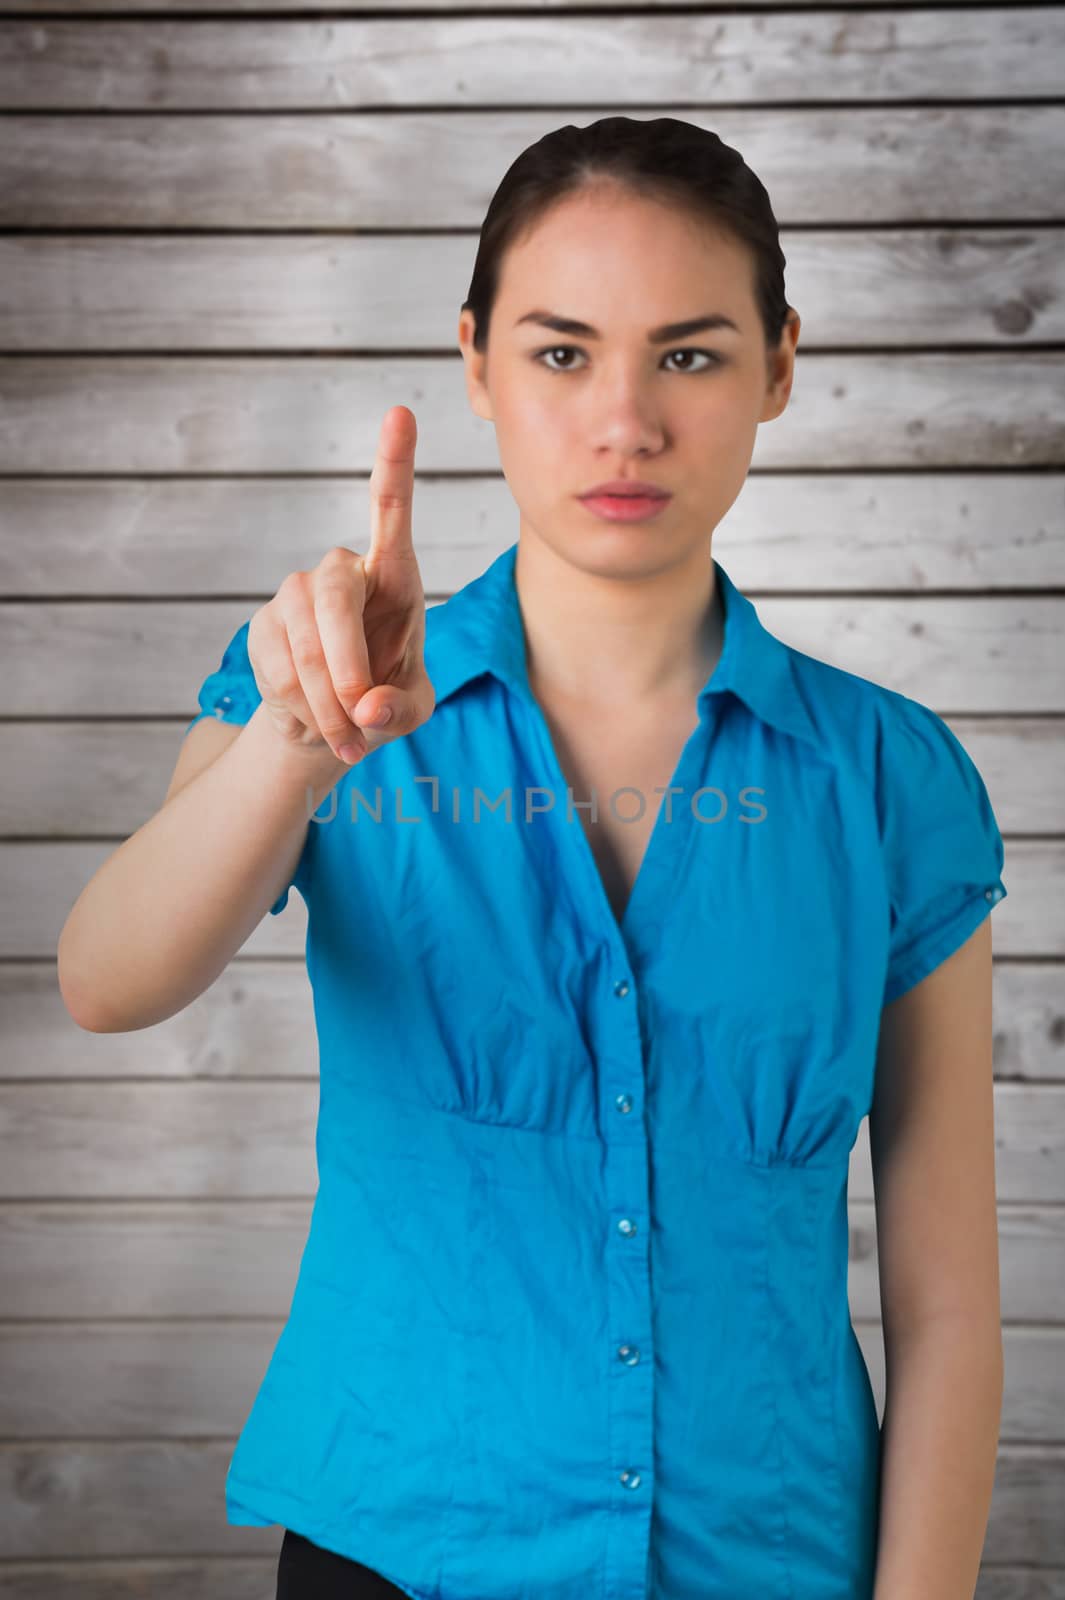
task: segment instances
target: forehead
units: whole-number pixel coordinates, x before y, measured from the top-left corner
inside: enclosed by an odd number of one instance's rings
[[[739,313],[754,293],[749,249],[724,227],[674,203],[614,190],[567,195],[513,236],[502,255],[496,296],[516,316],[554,296],[550,309],[594,322],[593,307],[602,311],[615,295],[627,310],[631,305],[634,277],[643,289],[638,319],[652,323],[675,318],[678,302],[696,298],[701,306],[710,292],[722,310]]]

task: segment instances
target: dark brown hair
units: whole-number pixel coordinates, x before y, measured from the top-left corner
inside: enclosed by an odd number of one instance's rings
[[[784,290],[785,257],[779,244],[778,227],[767,191],[739,153],[713,133],[685,121],[667,117],[645,120],[612,115],[582,127],[570,124],[552,131],[525,149],[509,167],[491,199],[482,227],[468,297],[461,305],[475,317],[474,349],[484,353],[505,250],[555,203],[604,177],[614,179],[636,194],[670,202],[725,229],[751,250],[754,268],[754,290],[768,349],[777,349],[789,309]]]

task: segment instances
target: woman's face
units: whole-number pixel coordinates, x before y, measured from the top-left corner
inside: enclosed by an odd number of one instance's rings
[[[502,470],[521,513],[521,532],[543,540],[564,558],[590,570],[638,575],[706,554],[713,530],[737,497],[750,465],[758,423],[780,415],[790,392],[800,319],[793,313],[778,351],[769,358],[753,292],[751,254],[730,235],[675,209],[607,184],[563,199],[505,255],[485,356],[473,350],[473,316],[464,309],[458,326],[469,396],[475,414],[494,422]],[[577,498],[601,481],[628,476],[648,480],[671,491],[673,499],[653,520],[627,524],[603,521]],[[652,328],[717,314],[734,323],[650,344]],[[533,311],[579,320],[597,329],[599,337],[557,331],[522,319]]]

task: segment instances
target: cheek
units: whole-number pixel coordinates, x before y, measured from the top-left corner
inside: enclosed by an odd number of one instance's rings
[[[532,467],[559,459],[564,454],[566,438],[571,436],[566,409],[561,397],[544,391],[543,386],[530,386],[520,392],[515,392],[496,408],[497,443],[501,460],[509,460],[520,474],[523,462]]]
[[[542,382],[538,383],[533,382],[526,384],[515,390],[510,399],[507,410],[508,416],[516,429],[532,427],[549,428],[556,424],[564,409],[565,396],[557,391],[553,391]]]
[[[758,422],[761,399],[750,382],[737,381],[708,384],[697,410],[699,431],[707,438],[709,452],[719,459],[753,449]],[[696,412],[687,412],[688,424]]]

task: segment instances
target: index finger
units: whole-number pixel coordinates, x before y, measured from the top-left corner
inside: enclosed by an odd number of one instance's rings
[[[415,449],[417,440],[417,427],[414,413],[406,406],[398,405],[389,409],[382,422],[374,464],[370,478],[370,495],[371,523],[370,556],[406,558],[413,555],[412,512]]]

